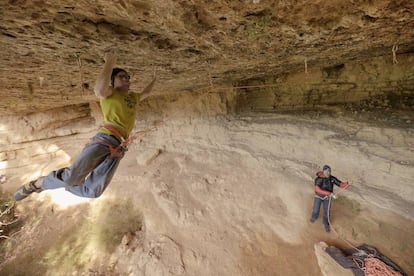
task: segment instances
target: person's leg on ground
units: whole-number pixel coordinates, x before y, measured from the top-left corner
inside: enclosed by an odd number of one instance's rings
[[[315,196],[314,199],[313,211],[312,212],[310,221],[313,223],[314,222],[315,222],[319,215],[321,202],[322,201],[319,197]]]
[[[329,216],[330,208],[330,199],[328,198],[324,200],[323,201],[323,223],[325,227],[326,232],[330,232]]]

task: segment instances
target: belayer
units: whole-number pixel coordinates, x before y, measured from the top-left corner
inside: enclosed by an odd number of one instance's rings
[[[152,82],[140,93],[135,93],[130,91],[130,77],[125,69],[118,68],[114,68],[117,59],[114,51],[112,50],[105,54],[105,63],[102,70],[98,76],[94,89],[95,94],[99,97],[104,120],[104,124],[100,128],[96,134],[84,148],[80,154],[71,166],[59,169],[50,173],[46,176],[30,182],[22,186],[15,192],[14,197],[16,201],[22,200],[34,192],[39,192],[49,189],[55,189],[64,187],[67,191],[82,197],[95,198],[100,196],[104,191],[110,182],[117,168],[127,149],[128,139],[131,139],[130,135],[135,123],[136,115],[136,106],[138,102],[148,97],[152,89],[156,79],[155,72]]]
[[[320,212],[320,207],[323,203],[323,223],[325,227],[326,232],[330,232],[329,214],[330,202],[331,198],[335,198],[335,194],[333,193],[334,185],[336,185],[343,189],[348,188],[350,184],[347,182],[343,182],[336,178],[335,176],[331,175],[331,169],[329,165],[324,165],[323,170],[316,173],[317,177],[315,179],[315,192],[313,209],[310,221],[313,224],[318,217]]]

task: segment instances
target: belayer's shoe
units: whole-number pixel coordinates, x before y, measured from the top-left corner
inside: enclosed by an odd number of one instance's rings
[[[331,230],[329,225],[325,225],[325,230],[328,234]]]
[[[36,187],[35,184],[37,180],[34,180],[22,186],[16,191],[14,195],[14,199],[17,201],[19,201],[25,198],[34,192],[38,193],[42,191],[44,189]]]
[[[313,223],[317,220],[313,218],[310,218],[310,222]]]

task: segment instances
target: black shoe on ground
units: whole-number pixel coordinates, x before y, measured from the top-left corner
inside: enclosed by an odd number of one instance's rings
[[[317,220],[312,218],[311,218],[310,221],[312,223],[313,223]]]
[[[34,180],[22,186],[15,192],[14,197],[15,201],[19,201],[25,198],[34,192],[38,193],[42,191],[44,189],[36,187],[34,184],[35,184],[37,180]]]
[[[329,225],[325,225],[325,230],[328,234],[331,230]]]

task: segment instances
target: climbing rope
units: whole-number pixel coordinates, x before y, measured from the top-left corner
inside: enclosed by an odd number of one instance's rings
[[[81,92],[81,96],[83,97],[85,93],[84,92],[84,83],[83,78],[82,61],[80,55],[75,54],[75,56],[77,59],[77,63],[79,67],[80,75],[80,80]]]
[[[401,276],[402,274],[394,270],[389,266],[380,260],[376,258],[372,255],[368,255],[364,260],[365,266],[363,271],[366,276]]]
[[[385,263],[371,254],[367,254],[365,251],[361,250],[354,246],[354,245],[344,238],[342,238],[332,225],[330,219],[331,197],[329,197],[328,208],[328,221],[331,228],[339,237],[353,249],[357,251],[359,256],[367,256],[362,260],[357,258],[353,258],[353,260],[359,268],[363,271],[365,276],[402,276],[402,274],[394,270],[389,266]],[[336,194],[337,196],[343,191],[347,189],[345,188],[341,190]]]
[[[398,44],[394,44],[396,45],[393,45],[392,49],[393,59],[393,63],[394,65],[398,64],[398,61],[396,57],[396,53],[398,50]]]
[[[354,258],[353,259],[354,263],[358,266],[358,268],[362,270],[366,276],[401,276],[402,274],[394,270],[389,266],[371,254],[362,259]]]
[[[281,85],[279,84],[264,84],[262,85],[256,85],[236,86],[211,86],[206,89],[204,88],[193,91],[196,93],[216,93],[221,91],[225,91],[239,89],[258,88],[273,87],[277,87]]]
[[[304,66],[305,74],[309,74],[308,73],[307,58],[305,58],[304,61]]]
[[[142,138],[149,133],[157,129],[160,125],[164,124],[164,121],[162,121],[153,126],[154,127],[143,129],[145,130],[135,132],[128,137],[123,143],[124,146],[127,147],[135,140],[139,138]]]
[[[332,224],[330,220],[330,213],[331,205],[332,200],[330,195],[329,197],[328,208],[328,222],[330,226],[330,227],[336,234],[338,236],[346,243],[352,248],[356,250],[356,251],[360,253],[364,252],[362,251],[355,246],[347,240],[346,239],[341,237],[337,231],[335,229]],[[337,196],[342,192],[348,188],[350,186],[347,186],[347,188],[342,189],[335,195]]]

